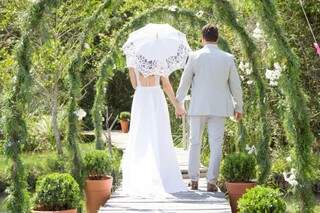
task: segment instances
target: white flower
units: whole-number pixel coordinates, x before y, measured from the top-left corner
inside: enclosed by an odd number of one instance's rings
[[[87,114],[81,107],[80,109],[74,112],[77,116],[79,121],[83,119],[86,115]]]
[[[85,49],[90,49],[90,45],[87,43],[85,43],[84,46]]]
[[[248,63],[244,63],[242,60],[239,65],[239,69],[244,72],[248,75],[250,75],[252,72],[252,68],[251,68],[249,63],[247,62]]]
[[[282,68],[279,63],[275,63],[274,66],[274,70],[266,69],[266,73],[265,74],[266,78],[270,80],[270,83],[268,83],[272,86],[274,86],[278,85],[278,80],[280,77],[281,76]]]
[[[174,12],[177,11],[178,7],[175,5],[173,5],[169,7],[169,10]]]
[[[292,160],[290,156],[289,155],[286,159],[287,162],[291,162]]]
[[[263,32],[260,27],[260,24],[258,23],[257,22],[256,27],[253,32],[253,37],[257,40],[259,40],[263,38]]]
[[[283,172],[283,175],[286,182],[287,182],[294,187],[298,185],[298,180],[297,182],[295,172],[297,171],[293,168],[291,168],[290,172]]]
[[[247,75],[253,74],[252,73],[253,71],[251,67],[245,70],[245,71]]]
[[[254,145],[251,147],[247,144],[246,145],[245,151],[246,149],[248,152],[248,154],[257,154],[256,149]]]
[[[17,79],[17,77],[15,75],[12,79],[13,83],[16,83]]]
[[[200,10],[200,12],[199,10],[196,14],[197,17],[202,17],[204,13],[204,12]]]
[[[271,86],[277,86],[278,84],[278,82],[276,81],[270,81],[269,84]]]
[[[294,186],[294,187],[298,185],[298,182],[294,179],[295,180],[292,180],[288,183],[293,186]]]
[[[250,85],[254,83],[252,82],[254,81],[250,80],[246,82],[248,83],[246,84]]]
[[[282,69],[279,63],[277,62],[278,63],[274,63],[274,66],[275,70],[279,70],[281,73]]]
[[[239,69],[242,71],[246,70],[245,69],[245,65],[243,61],[242,60],[239,64]]]

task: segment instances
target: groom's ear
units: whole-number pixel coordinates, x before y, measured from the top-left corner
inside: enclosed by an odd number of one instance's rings
[[[200,41],[201,45],[204,46],[205,41],[203,37],[204,36],[201,36]]]

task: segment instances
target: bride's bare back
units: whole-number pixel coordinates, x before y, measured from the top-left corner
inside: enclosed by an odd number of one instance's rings
[[[130,77],[132,85],[134,88],[138,86],[147,87],[151,87],[158,86],[160,83],[160,76],[151,75],[146,77],[142,75],[142,74],[137,71],[133,69],[131,69],[130,72]]]
[[[169,99],[173,106],[176,106],[177,104],[175,98],[175,94],[173,90],[172,86],[168,77],[154,75],[146,77],[145,77],[133,68],[129,68],[129,70],[130,80],[132,85],[135,90],[138,86],[145,87],[151,87],[158,86],[160,85],[160,81],[161,79],[162,88],[169,98]]]

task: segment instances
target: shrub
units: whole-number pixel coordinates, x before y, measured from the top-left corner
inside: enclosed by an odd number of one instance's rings
[[[73,209],[80,207],[81,197],[79,186],[72,176],[66,173],[61,174],[59,173],[52,173],[41,178],[37,183],[36,192],[34,201],[35,209],[39,210],[48,211],[55,211]]]
[[[100,150],[96,150],[90,152],[85,155],[84,160],[84,167],[87,175],[89,179],[95,180],[99,180],[104,178],[107,175],[112,173],[112,160],[111,158],[106,151]]]
[[[286,191],[289,189],[290,185],[285,180],[283,174],[283,172],[288,171],[291,169],[289,162],[283,157],[284,155],[284,153],[280,153],[278,157],[277,155],[277,158],[273,159],[273,163],[272,165],[271,172],[267,181],[268,185],[274,188],[278,188],[282,191]]]
[[[63,156],[59,156],[55,155],[53,156],[48,158],[47,161],[47,167],[50,172],[67,173],[69,168],[68,160],[67,157]]]
[[[284,201],[281,197],[281,193],[277,190],[267,187],[258,186],[256,187],[251,189],[246,192],[238,202],[238,206],[241,213],[246,213],[248,212],[253,213],[257,212],[280,213],[284,213],[286,209],[286,205]]]
[[[119,118],[121,120],[129,120],[131,116],[130,112],[121,112]]]
[[[229,182],[249,182],[256,177],[256,161],[254,156],[252,155],[247,154],[243,153],[233,153],[226,156],[222,163],[222,166],[221,173],[225,180]]]

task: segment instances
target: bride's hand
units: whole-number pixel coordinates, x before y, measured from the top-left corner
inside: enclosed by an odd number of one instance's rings
[[[177,103],[175,106],[176,113],[176,117],[182,118],[181,117],[185,115],[186,115],[186,111],[183,103]]]

